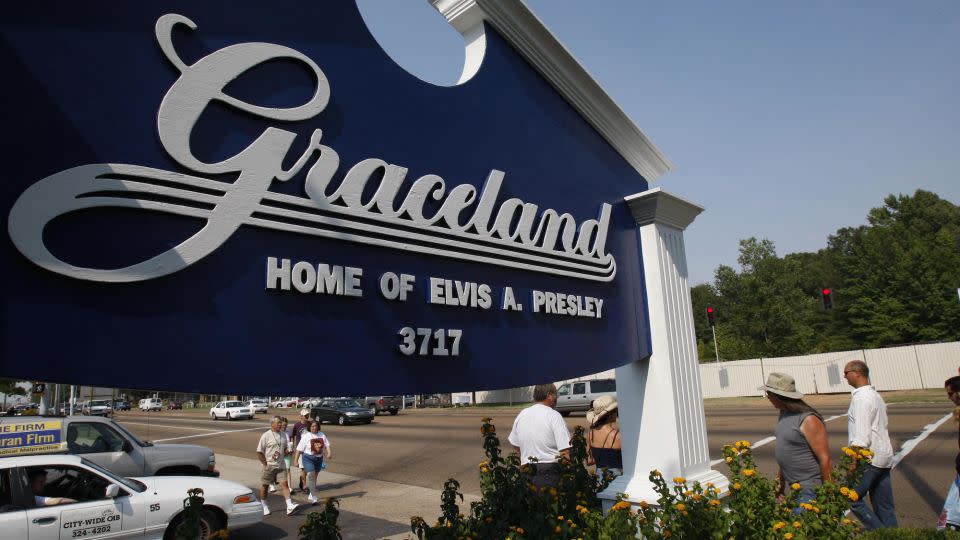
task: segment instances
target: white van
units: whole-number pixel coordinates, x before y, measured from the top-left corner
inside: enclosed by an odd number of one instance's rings
[[[586,411],[592,408],[594,400],[603,395],[609,395],[616,398],[616,379],[597,379],[576,381],[564,384],[558,389],[556,409],[564,416],[576,411]]]
[[[158,398],[146,398],[140,400],[139,405],[139,409],[142,411],[162,411],[162,400]]]

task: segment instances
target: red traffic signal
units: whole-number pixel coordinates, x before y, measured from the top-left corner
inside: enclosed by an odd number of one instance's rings
[[[822,288],[820,292],[824,308],[824,309],[828,310],[833,308],[832,291],[830,288]]]
[[[710,326],[712,327],[716,325],[716,316],[715,309],[711,306],[707,306],[706,311],[707,319]]]

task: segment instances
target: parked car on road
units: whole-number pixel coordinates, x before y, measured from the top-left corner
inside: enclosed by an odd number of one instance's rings
[[[221,418],[228,420],[246,418],[251,420],[254,416],[253,409],[243,402],[237,401],[224,401],[218,403],[211,408],[210,415],[213,420],[217,420]]]
[[[113,412],[112,404],[110,400],[91,400],[84,403],[81,412],[86,415],[97,416],[112,416]]]
[[[204,508],[199,514],[201,537],[205,538],[221,528],[235,529],[259,523],[263,520],[261,504],[256,494],[248,487],[218,478],[150,477],[125,478],[79,456],[60,454],[22,455],[0,458],[0,478],[4,478],[3,511],[0,515],[3,537],[11,539],[42,538],[172,538],[184,518],[183,500],[189,488],[203,489]],[[46,479],[41,496],[73,499],[71,503],[49,506],[36,504],[31,487],[32,475],[42,470]]]
[[[366,396],[363,403],[364,406],[376,415],[382,412],[388,412],[392,415],[396,415],[402,407],[403,396]]]
[[[167,403],[167,409],[170,410],[182,410],[183,406],[182,402],[178,401],[174,401],[172,400]]]
[[[375,415],[372,410],[361,405],[358,401],[350,399],[336,399],[334,400],[325,400],[318,406],[310,409],[310,417],[318,421],[336,423],[340,425],[362,423],[371,423]]]
[[[247,402],[247,406],[252,409],[254,413],[268,413],[268,401],[259,399],[254,399]]]
[[[138,408],[142,411],[162,411],[162,400],[158,398],[146,398],[140,400]]]
[[[127,411],[131,410],[131,406],[129,402],[122,400],[117,400],[114,404],[114,410],[121,411]]]
[[[295,398],[281,398],[271,403],[271,406],[275,408],[285,408],[294,407],[299,399]]]
[[[616,397],[616,379],[598,379],[594,380],[575,381],[561,385],[558,390],[556,408],[564,417],[575,411],[586,411],[592,408],[593,402],[596,398],[605,395]]]

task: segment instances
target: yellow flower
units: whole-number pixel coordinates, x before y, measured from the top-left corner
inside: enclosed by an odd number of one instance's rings
[[[557,495],[557,491],[555,488],[551,488],[550,487],[549,492],[552,497],[556,497]]]
[[[678,476],[679,477],[675,477],[673,480],[675,484],[683,484],[687,481],[686,480],[684,477]]]
[[[820,513],[820,509],[817,507],[812,506],[811,508],[814,512],[818,514]]]
[[[744,476],[750,477],[754,475],[756,471],[752,469],[744,469],[743,472]]]
[[[580,506],[576,507],[578,508],[579,513],[584,514],[588,513],[589,511],[586,507]]]
[[[850,500],[855,502],[859,500],[859,496],[856,491],[852,490],[850,490],[848,494],[848,496]]]
[[[729,456],[725,458],[725,460],[727,463],[731,463],[733,460],[733,458]]]
[[[794,521],[791,525],[795,528],[800,528],[802,525],[802,523],[798,521]]]
[[[564,516],[560,515],[558,515],[557,518],[559,521],[563,521],[564,520]]]
[[[715,499],[713,499],[709,501],[709,505],[715,507],[720,505],[721,504],[719,500]]]
[[[699,502],[702,498],[703,497],[699,494],[693,494],[692,497],[694,501],[698,501]]]
[[[774,524],[773,527],[774,530],[777,531],[785,527],[786,523],[781,521]]]
[[[749,441],[744,440],[743,442],[742,440],[742,446],[745,448],[750,448],[751,444]]]
[[[857,457],[857,453],[851,449],[845,446],[842,450],[844,454],[845,454],[850,457]]]
[[[861,456],[866,457],[872,457],[873,454],[871,450],[867,449],[860,449],[860,451],[859,452]]]
[[[841,487],[840,489],[840,493],[845,496],[847,496],[850,490],[846,487]]]
[[[739,490],[743,487],[742,486],[739,482],[735,482],[732,486],[733,489],[735,490]]]
[[[793,534],[788,532],[784,534],[784,538],[787,540],[791,540],[793,538]]]
[[[841,522],[842,524],[847,525],[851,524],[852,522],[853,521],[847,518],[844,518]]]
[[[796,483],[791,484],[791,488],[794,490],[798,490],[802,488],[801,487],[800,484],[795,482]]]
[[[640,501],[639,506],[644,509],[647,509],[649,506],[650,505],[646,502],[648,501]]]
[[[686,510],[686,506],[682,503],[678,503],[676,506],[677,509],[682,512]]]
[[[611,511],[616,511],[621,510],[630,509],[631,506],[629,502],[623,501],[621,501],[617,503],[611,508]],[[641,506],[643,506],[643,503],[641,503]]]

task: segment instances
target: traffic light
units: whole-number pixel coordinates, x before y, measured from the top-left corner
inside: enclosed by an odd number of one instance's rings
[[[833,309],[832,290],[829,288],[822,288],[820,292],[823,304],[825,310]]]
[[[706,311],[707,319],[710,326],[713,327],[716,325],[716,316],[715,309],[711,306],[707,306]]]

